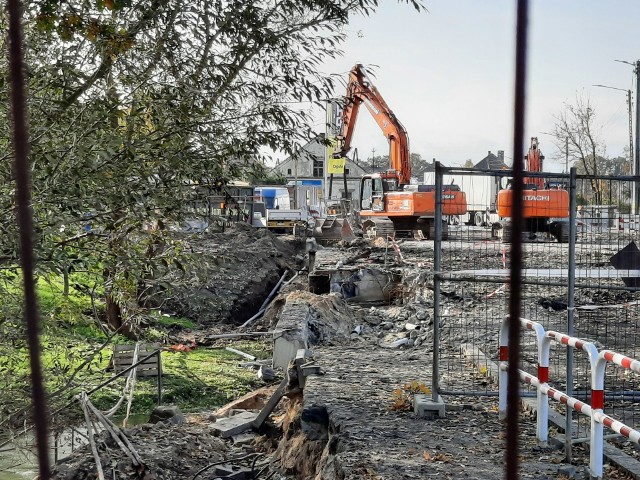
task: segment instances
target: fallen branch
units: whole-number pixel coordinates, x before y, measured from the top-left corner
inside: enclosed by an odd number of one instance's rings
[[[242,337],[265,336],[271,335],[275,332],[271,331],[267,331],[265,332],[255,332],[237,333],[219,334],[213,335],[209,335],[204,338],[208,340],[219,339],[232,339]]]

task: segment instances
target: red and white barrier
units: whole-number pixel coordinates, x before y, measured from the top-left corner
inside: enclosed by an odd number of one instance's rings
[[[609,416],[604,413],[604,378],[607,363],[613,363],[623,368],[640,373],[640,361],[619,354],[608,350],[598,351],[594,344],[589,342],[554,331],[545,331],[541,324],[521,318],[520,323],[526,329],[536,333],[538,356],[538,368],[537,377],[519,369],[520,380],[537,388],[537,439],[545,443],[548,439],[548,402],[550,398],[567,405],[582,414],[591,418],[590,454],[590,467],[592,478],[602,478],[603,470],[604,436],[603,428],[604,426],[640,445],[640,432]],[[591,405],[585,403],[564,393],[549,387],[549,355],[552,341],[573,348],[584,351],[588,355],[591,369]],[[500,332],[499,405],[499,413],[501,420],[506,417],[507,395],[508,333],[509,316],[503,320]]]

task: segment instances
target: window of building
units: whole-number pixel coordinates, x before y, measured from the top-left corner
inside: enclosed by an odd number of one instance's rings
[[[291,169],[287,169],[287,175],[291,175],[292,171]]]
[[[349,168],[345,168],[344,171],[346,175],[349,175],[350,174],[350,170]]]
[[[318,159],[314,158],[313,161],[313,177],[316,178],[323,178],[324,176],[324,159]]]

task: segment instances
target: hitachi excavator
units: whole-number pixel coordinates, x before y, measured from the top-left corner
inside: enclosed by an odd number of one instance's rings
[[[558,242],[565,243],[569,241],[569,223],[566,219],[569,215],[569,195],[567,191],[561,188],[554,188],[546,187],[543,178],[537,177],[525,177],[523,195],[523,211],[524,225],[523,229],[529,239],[535,239],[537,233],[550,233]],[[498,192],[497,203],[497,208],[502,226],[502,238],[504,242],[510,242],[512,229],[511,220],[513,213],[512,209],[513,201],[513,189],[504,189]],[[530,149],[525,157],[525,170],[532,172],[542,172],[544,156],[540,151],[537,137],[532,137]]]
[[[411,170],[408,135],[405,129],[367,77],[362,65],[356,64],[350,72],[342,117],[342,129],[337,137],[338,143],[333,157],[344,158],[350,149],[359,109],[363,101],[388,140],[390,147],[390,169],[384,172],[366,175],[361,178],[359,196],[359,217],[364,236],[384,236],[402,233],[430,238],[434,238],[435,226],[435,186],[410,185]],[[448,186],[443,189],[442,216],[460,215],[467,212],[466,195],[456,186]],[[447,224],[443,221],[443,237],[447,236]]]

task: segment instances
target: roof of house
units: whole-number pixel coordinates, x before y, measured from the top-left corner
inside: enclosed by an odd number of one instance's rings
[[[500,158],[494,154],[490,150],[487,156],[474,165],[474,168],[482,169],[486,169],[497,170],[506,169],[507,167],[502,158]]]

